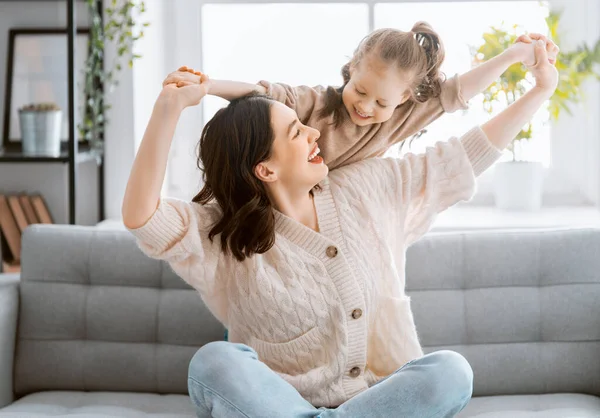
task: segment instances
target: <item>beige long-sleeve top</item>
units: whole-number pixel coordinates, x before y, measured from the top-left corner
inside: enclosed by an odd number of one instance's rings
[[[333,123],[333,116],[322,118],[318,115],[324,106],[327,90],[334,87],[317,86],[313,87],[303,86],[294,87],[281,83],[272,83],[263,80],[258,83],[267,89],[267,94],[276,100],[285,104],[296,111],[301,122],[319,130],[321,134],[319,141],[320,153],[330,170],[341,166],[373,157],[381,156],[392,146],[417,133],[446,112],[450,113],[460,109],[466,109],[467,105],[461,94],[459,75],[455,76],[443,82],[440,96],[419,104],[409,100],[398,107],[388,121],[361,127],[353,123],[347,111],[343,110],[343,123],[336,128]]]

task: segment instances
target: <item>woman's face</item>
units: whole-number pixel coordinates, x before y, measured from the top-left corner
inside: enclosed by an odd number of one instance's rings
[[[320,151],[317,144],[320,134],[318,130],[302,124],[299,120],[295,111],[279,102],[273,102],[271,109],[271,123],[275,138],[272,147],[272,157],[257,166],[256,173],[261,180],[270,183],[278,182],[282,186],[292,191],[297,190],[301,192],[309,191],[327,176],[328,168],[324,163],[323,158],[318,155]]]

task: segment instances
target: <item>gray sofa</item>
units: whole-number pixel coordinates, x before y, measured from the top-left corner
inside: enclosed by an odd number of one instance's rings
[[[197,295],[163,263],[145,257],[127,232],[84,227],[36,225],[26,230],[23,241],[23,262],[21,278],[7,276],[0,279],[0,417],[66,416],[71,417],[194,417],[186,391],[187,364],[200,345],[223,338],[223,327],[213,319]],[[430,234],[409,249],[407,269],[408,293],[412,296],[414,313],[420,337],[427,352],[444,348],[459,351],[470,361],[475,375],[473,400],[459,416],[484,418],[555,417],[600,417],[600,229]]]

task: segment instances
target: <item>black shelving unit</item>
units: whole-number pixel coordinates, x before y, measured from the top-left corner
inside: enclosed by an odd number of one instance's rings
[[[76,92],[75,55],[76,55],[75,44],[77,27],[76,20],[75,0],[65,0],[67,4],[68,78],[68,109],[69,121],[67,146],[61,149],[60,155],[55,157],[49,156],[32,156],[24,155],[19,148],[11,149],[6,148],[0,151],[0,163],[52,163],[67,164],[68,168],[69,224],[75,224],[76,218],[76,192],[77,186],[78,164],[96,159],[87,146],[80,145],[77,137],[76,120],[75,116],[76,110],[75,96]],[[98,167],[98,211],[99,221],[104,220],[104,150],[102,150]],[[102,0],[97,1],[102,15]]]

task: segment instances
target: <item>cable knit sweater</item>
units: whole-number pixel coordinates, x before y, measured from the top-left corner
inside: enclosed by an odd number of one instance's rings
[[[423,355],[405,289],[405,249],[428,230],[437,213],[462,200],[469,199],[474,191],[476,177],[500,156],[480,128],[473,128],[461,138],[439,143],[421,155],[408,155],[402,159],[370,159],[334,170],[322,183],[314,198],[320,232],[310,229],[275,210],[276,237],[274,246],[267,252],[239,262],[221,251],[218,235],[211,243],[207,233],[220,215],[217,204],[202,205],[173,199],[162,199],[156,211],[144,226],[133,230],[141,249],[151,257],[168,261],[176,273],[197,290],[210,310],[229,330],[230,341],[244,343],[254,348],[262,361],[292,385],[315,406],[337,406],[395,371],[407,362]]]

